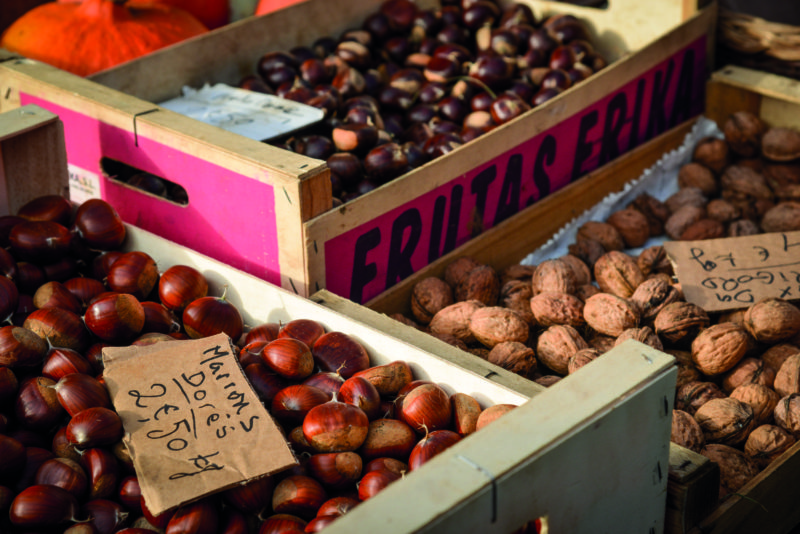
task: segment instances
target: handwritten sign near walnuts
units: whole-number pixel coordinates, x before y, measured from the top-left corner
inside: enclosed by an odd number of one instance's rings
[[[275,472],[295,464],[296,460],[281,432],[252,389],[237,360],[237,351],[226,334],[196,340],[159,342],[153,345],[103,349],[105,380],[113,403],[122,420],[125,432],[123,440],[132,458],[148,510],[156,515],[175,507],[242,482]]]
[[[718,311],[747,307],[765,298],[779,298],[785,300],[800,300],[800,232],[787,232],[698,241],[669,241],[664,243],[664,247],[674,267],[686,300],[700,306],[708,311]]]

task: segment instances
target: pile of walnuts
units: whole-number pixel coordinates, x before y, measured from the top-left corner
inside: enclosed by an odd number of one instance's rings
[[[708,137],[697,142],[691,162],[679,169],[678,191],[663,202],[645,192],[604,221],[584,222],[565,256],[546,260],[535,266],[515,265],[498,271],[469,257],[460,257],[448,265],[442,278],[428,277],[413,287],[410,317],[397,314],[393,317],[547,387],[582,367],[626,339],[635,339],[676,357],[679,370],[671,441],[702,454],[719,464],[721,471],[720,498],[736,491],[800,438],[800,309],[791,302],[774,298],[762,300],[745,309],[712,313],[686,300],[662,245],[645,246],[649,239],[695,240],[800,230],[800,131],[768,126],[750,112],[736,112],[723,125],[724,138]]]

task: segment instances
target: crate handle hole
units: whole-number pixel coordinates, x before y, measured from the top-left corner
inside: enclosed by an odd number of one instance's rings
[[[186,206],[189,202],[188,194],[185,188],[181,185],[149,172],[145,171],[111,158],[103,157],[100,162],[100,167],[104,176],[113,181],[142,192],[181,206]]]

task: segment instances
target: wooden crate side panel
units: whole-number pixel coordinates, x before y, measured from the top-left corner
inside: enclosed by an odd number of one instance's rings
[[[669,473],[665,525],[665,531],[674,534],[683,534],[712,512],[718,504],[718,492],[720,477],[719,466],[703,455],[670,442],[669,467]]]
[[[623,350],[610,352],[584,368],[587,374],[578,373],[544,391],[519,408],[493,423],[492,432],[480,433],[448,449],[429,462],[421,472],[408,475],[402,485],[390,485],[361,509],[356,508],[329,526],[331,534],[360,531],[391,533],[428,532],[508,533],[537,516],[548,515],[551,532],[663,532],[663,524],[671,401],[676,373],[669,356],[633,343]],[[496,487],[496,495],[492,495],[492,479]]]
[[[678,147],[695,122],[689,121],[621,156],[613,162],[543,199],[530,208],[523,211],[454,250],[366,303],[366,307],[385,314],[410,312],[410,297],[413,286],[425,277],[442,275],[447,265],[459,256],[470,256],[499,270],[520,261],[549,239],[559,229],[608,194],[622,189],[626,183],[636,178],[659,159],[663,153]]]
[[[442,255],[565,185],[668,128],[702,112],[706,71],[704,53],[710,12],[703,12],[674,34],[598,74],[598,79],[570,91],[470,144],[368,194],[308,222],[307,236],[322,256],[311,261],[326,264],[324,288],[358,302],[365,302]],[[523,141],[515,146],[509,139]],[[627,120],[614,123],[623,115]]]
[[[15,214],[21,206],[39,196],[56,194],[67,195],[68,181],[64,142],[63,125],[56,115],[34,106],[26,106],[21,108],[0,114],[0,213]]]

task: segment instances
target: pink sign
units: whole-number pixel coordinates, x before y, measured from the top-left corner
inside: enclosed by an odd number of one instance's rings
[[[588,107],[580,110],[553,127],[520,143],[493,160],[358,227],[326,242],[326,289],[359,303],[365,302],[479,234],[546,196],[644,142],[701,113],[704,108],[706,72],[706,37],[701,37],[662,63]]]
[[[99,196],[114,206],[124,221],[204,254],[280,286],[279,252],[273,186],[231,171],[197,157],[156,142],[140,135],[135,139],[134,134],[44,99],[21,93],[21,105],[36,104],[59,115],[64,125],[68,161],[72,168],[99,177]],[[104,175],[101,162],[104,157],[115,160],[181,185],[188,193],[189,205],[180,205],[127,186]]]

